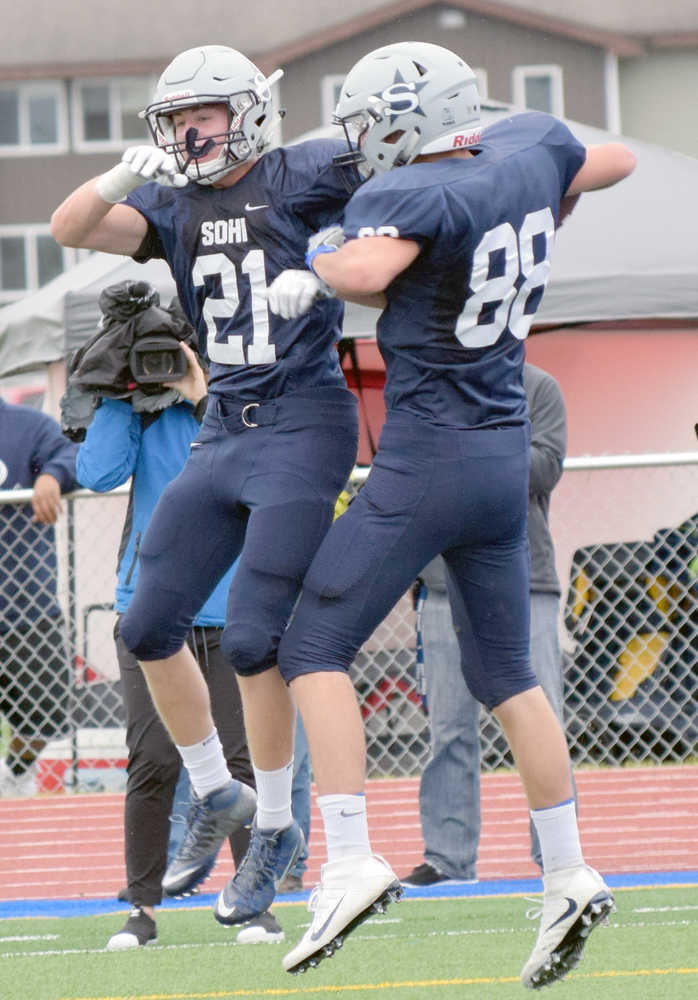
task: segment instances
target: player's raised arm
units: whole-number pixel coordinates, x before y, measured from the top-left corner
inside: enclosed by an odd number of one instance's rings
[[[628,176],[634,170],[636,163],[636,158],[630,149],[620,142],[613,142],[587,147],[587,154],[585,162],[573,179],[565,194],[567,198],[584,192],[603,188],[611,186]]]
[[[306,260],[314,272],[342,298],[372,295],[384,291],[397,275],[407,268],[419,253],[419,244],[411,240],[398,239],[388,236],[370,236],[358,239],[350,240],[335,252],[324,253],[320,247],[314,255],[308,254]]]
[[[105,173],[85,183],[72,192],[54,212],[51,221],[51,233],[60,245],[131,255],[137,250],[146,234],[147,226],[145,218],[133,207],[119,204],[133,189],[152,180],[170,186],[182,186],[187,183],[186,177],[179,173],[173,157],[157,147],[143,145],[127,149],[120,163]]]

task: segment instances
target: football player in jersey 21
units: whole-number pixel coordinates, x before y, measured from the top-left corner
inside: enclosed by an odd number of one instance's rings
[[[363,729],[348,669],[358,649],[431,559],[441,553],[448,567],[451,602],[467,687],[498,719],[513,751],[542,848],[544,883],[541,923],[535,946],[520,975],[524,986],[536,989],[560,979],[579,962],[588,935],[613,907],[613,897],[600,875],[583,861],[572,795],[570,763],[564,733],[529,663],[529,563],[526,532],[530,430],[522,375],[525,339],[545,289],[557,226],[572,197],[620,181],[634,169],[634,154],[620,142],[585,149],[560,120],[534,111],[506,118],[481,133],[475,74],[457,54],[427,43],[407,42],[383,47],[362,58],[346,76],[335,113],[351,141],[342,159],[366,179],[346,205],[342,237],[335,229],[312,239],[305,262],[317,278],[316,293],[383,297],[376,337],[386,366],[386,419],[370,474],[359,495],[328,532],[305,577],[301,599],[279,647],[279,667],[302,713],[319,793],[335,803],[336,817],[325,818],[328,854],[310,928],[283,962],[289,972],[302,970],[328,956],[393,884],[386,863],[371,853],[363,803],[365,756]],[[289,317],[298,316],[308,298],[307,275],[290,272],[278,277],[268,293],[272,308]]]
[[[208,402],[201,429],[181,474],[164,490],[141,542],[138,584],[119,628],[124,644],[141,662],[153,700],[189,771],[194,796],[183,846],[164,874],[163,887],[171,896],[189,892],[208,876],[224,837],[253,820],[247,876],[244,862],[216,904],[215,915],[223,923],[243,923],[267,909],[278,885],[303,849],[303,835],[290,810],[295,706],[276,666],[277,645],[288,623],[306,571],[331,522],[335,501],[350,475],[356,455],[358,428],[355,397],[346,387],[335,346],[341,332],[342,302],[326,296],[298,319],[285,321],[269,311],[266,287],[284,270],[302,268],[308,239],[317,230],[340,221],[350,191],[345,169],[333,161],[343,151],[343,141],[316,140],[272,149],[272,133],[279,120],[271,92],[282,71],[267,77],[238,50],[211,44],[176,55],[159,79],[152,103],[143,111],[155,144],[131,147],[113,168],[73,190],[52,215],[52,233],[60,244],[128,255],[139,261],[162,257],[169,264],[183,310],[198,332],[200,351],[209,361]],[[185,642],[192,620],[216,584],[238,556],[240,560],[229,592],[221,648],[238,675],[257,793],[230,777],[213,721],[207,688]]]

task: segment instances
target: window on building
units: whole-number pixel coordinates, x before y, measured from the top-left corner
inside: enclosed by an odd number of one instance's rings
[[[42,81],[29,83],[5,83],[0,86],[0,156],[23,156],[48,152],[64,152],[67,148],[67,120],[65,87],[58,81]]]
[[[331,125],[334,112],[341,91],[341,87],[346,74],[334,74],[323,77],[321,82],[322,124],[326,126]]]
[[[560,116],[564,115],[563,84],[562,67],[555,65],[530,65],[515,67],[512,72],[512,99],[514,103],[532,110],[537,110]]]
[[[73,113],[75,146],[78,151],[90,152],[118,150],[130,144],[150,141],[149,132],[145,121],[139,117],[139,113],[151,100],[154,82],[151,77],[93,78],[75,81],[73,89]]]
[[[88,251],[78,251],[62,247],[52,238],[48,224],[31,226],[0,226],[0,303],[7,303],[16,300],[37,289],[59,275],[65,270],[88,255]]]

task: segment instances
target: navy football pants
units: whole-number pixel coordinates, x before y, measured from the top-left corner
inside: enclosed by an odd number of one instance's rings
[[[390,412],[381,435],[378,452],[367,481],[347,511],[333,525],[319,549],[305,579],[302,597],[279,649],[279,667],[286,680],[315,671],[348,669],[357,651],[434,556],[442,551],[454,581],[453,613],[459,629],[466,682],[474,696],[490,708],[537,683],[529,662],[529,559],[526,526],[528,499],[529,425],[480,430],[441,428],[402,412]]]
[[[242,403],[212,397],[202,427],[183,470],[165,489],[156,507],[142,543],[138,584],[119,630],[126,646],[141,660],[163,659],[181,649],[194,617],[213,588],[239,554],[240,558],[231,584],[221,648],[236,670],[245,675],[259,672],[275,664],[277,646],[295,604],[306,571],[332,520],[336,497],[345,486],[355,461],[358,432],[356,400],[348,389],[327,386],[289,394],[246,410],[246,420],[259,426],[247,427],[241,418]]]

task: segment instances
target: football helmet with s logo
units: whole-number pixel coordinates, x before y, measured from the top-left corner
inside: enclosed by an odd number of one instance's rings
[[[147,122],[155,144],[174,155],[180,171],[196,183],[208,185],[248,160],[261,154],[270,145],[270,134],[284,114],[274,108],[271,87],[284,75],[281,69],[267,77],[239,51],[226,46],[210,45],[186,50],[175,57],[162,74],[158,82],[153,101],[142,113]],[[224,132],[200,141],[194,128],[188,130],[185,140],[176,141],[172,117],[178,110],[222,103],[228,110],[228,129]],[[200,158],[209,153],[217,144],[220,149],[216,158],[200,163]]]
[[[344,127],[350,151],[335,159],[343,165],[354,164],[363,179],[412,162],[418,155],[466,148],[480,141],[480,103],[475,74],[463,59],[441,46],[419,42],[404,42],[384,46],[366,55],[350,70],[343,84],[333,120]]]

